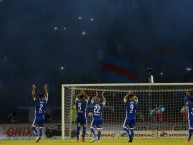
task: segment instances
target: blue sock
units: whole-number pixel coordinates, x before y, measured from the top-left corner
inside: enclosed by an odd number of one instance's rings
[[[37,137],[38,135],[36,128],[37,127],[32,127],[32,130]]]
[[[83,132],[82,137],[84,140],[86,132],[86,127],[83,127]]]
[[[192,131],[190,130],[189,129],[188,141],[190,141],[192,135]]]
[[[126,132],[127,136],[130,136],[130,133],[128,128],[124,128],[122,129]]]
[[[42,137],[42,129],[39,129],[39,136]]]
[[[96,139],[96,135],[95,132],[93,128],[91,128],[91,133],[94,139],[95,137]]]
[[[101,131],[98,131],[98,140],[100,140],[101,135]]]
[[[130,129],[131,133],[130,136],[133,137],[134,135],[134,129]]]
[[[77,137],[77,140],[79,140],[80,131],[80,127],[77,127],[77,135],[76,133]]]

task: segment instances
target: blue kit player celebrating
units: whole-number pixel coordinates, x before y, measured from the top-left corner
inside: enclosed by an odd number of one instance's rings
[[[136,122],[136,111],[138,104],[138,98],[132,93],[134,92],[129,91],[127,95],[124,98],[125,105],[126,109],[126,117],[123,124],[123,129],[129,137],[129,141],[127,142],[132,142],[134,134],[134,130]]]
[[[33,84],[32,89],[32,96],[33,100],[35,103],[35,117],[32,125],[32,129],[34,133],[36,136],[36,142],[39,142],[40,138],[41,140],[42,134],[42,130],[44,127],[44,121],[45,119],[44,115],[48,100],[48,96],[47,85],[44,85],[43,90],[44,88],[44,93],[39,93],[38,97],[37,98],[35,94],[36,90],[36,86],[37,85]],[[36,128],[39,128],[39,133],[38,133]]]
[[[89,97],[84,91],[85,90],[81,90],[79,94],[77,96],[75,101],[76,109],[76,115],[77,119],[76,117],[77,127],[77,142],[79,142],[79,139],[81,126],[83,127],[82,136],[82,142],[85,142],[86,128],[87,123],[86,114],[86,108],[88,103]]]
[[[91,133],[93,136],[93,138],[91,142],[97,141],[98,142],[100,141],[101,133],[102,128],[103,130],[102,119],[102,111],[106,103],[106,100],[104,96],[104,92],[102,92],[102,102],[100,102],[100,98],[98,97],[98,93],[96,90],[96,96],[92,98],[91,102],[92,104],[92,120],[90,128],[91,128]],[[96,136],[95,130],[99,131],[98,132],[97,139]]]
[[[186,94],[185,99],[184,97],[184,102],[185,102],[188,108],[188,121],[189,133],[187,143],[189,143],[191,139],[191,137],[193,133],[193,97],[189,95],[191,94],[187,91]]]
[[[191,96],[189,91],[187,90],[186,92],[186,96],[184,98],[184,105],[187,105],[187,102],[191,100],[189,99],[193,96]]]

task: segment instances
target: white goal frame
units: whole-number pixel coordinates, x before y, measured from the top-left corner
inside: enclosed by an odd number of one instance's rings
[[[65,89],[63,88],[68,87],[74,87],[74,88],[78,87],[82,88],[80,87],[96,87],[113,86],[133,86],[131,87],[138,86],[151,86],[149,87],[154,86],[192,86],[191,92],[193,89],[193,83],[110,83],[112,84],[108,83],[106,84],[62,84],[61,87],[61,134],[62,132],[61,137],[63,139],[65,139],[65,115],[64,117],[65,109]]]

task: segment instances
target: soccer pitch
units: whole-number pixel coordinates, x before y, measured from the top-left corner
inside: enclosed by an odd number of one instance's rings
[[[102,140],[98,143],[95,142],[91,143],[90,144],[90,139],[86,139],[86,142],[79,142],[77,143],[75,139],[57,140],[46,139],[39,141],[41,142],[35,143],[35,140],[0,140],[0,145],[32,145],[36,144],[47,145],[71,145],[76,144],[85,145],[92,144],[109,145],[121,145],[128,144],[145,145],[183,145],[187,144],[185,138],[181,139],[171,138],[162,139],[164,138],[160,139],[134,139],[132,143],[128,143],[128,140],[124,139],[100,139]]]

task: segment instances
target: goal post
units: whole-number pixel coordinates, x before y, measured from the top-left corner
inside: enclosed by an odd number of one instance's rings
[[[139,100],[137,111],[136,124],[136,132],[140,131],[147,132],[149,131],[154,132],[154,137],[161,137],[165,135],[164,133],[168,131],[185,131],[188,129],[187,124],[187,112],[182,112],[181,110],[184,105],[184,101],[185,93],[188,89],[191,93],[193,90],[193,83],[130,83],[126,83],[122,84],[62,84],[61,89],[61,105],[62,109],[61,114],[61,125],[62,139],[71,138],[75,137],[76,126],[75,121],[76,117],[75,102],[75,98],[82,88],[90,98],[94,97],[97,89],[100,98],[103,91],[104,91],[107,102],[105,107],[103,111],[103,131],[113,131],[118,133],[118,137],[124,136],[124,133],[122,131],[122,125],[125,118],[126,111],[125,106],[123,101],[123,97],[127,94],[129,90],[132,90]],[[88,135],[90,132],[90,124],[91,118],[87,116],[88,123],[87,125],[87,129]],[[92,104],[88,103],[87,110],[87,114],[91,109],[91,105]]]

